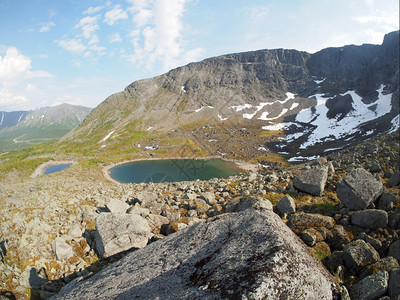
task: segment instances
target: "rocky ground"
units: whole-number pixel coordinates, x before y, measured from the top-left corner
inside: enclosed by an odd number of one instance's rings
[[[88,276],[127,254],[117,249],[127,250],[132,247],[139,248],[182,229],[221,214],[253,206],[261,200],[268,200],[274,205],[274,210],[322,262],[338,282],[345,286],[352,299],[398,298],[400,285],[399,255],[400,251],[399,164],[399,132],[327,156],[312,162],[284,167],[280,164],[263,162],[264,167],[257,172],[252,172],[226,179],[214,179],[207,181],[153,184],[116,184],[105,179],[100,168],[83,168],[79,163],[61,172],[34,178],[26,178],[13,171],[0,183],[0,286],[2,294],[10,298],[12,294],[19,298],[47,298],[58,292],[61,287],[75,278]],[[143,225],[117,233],[118,239],[106,236],[106,231],[115,230],[103,224],[118,224],[121,219]],[[103,217],[124,216],[104,221]]]

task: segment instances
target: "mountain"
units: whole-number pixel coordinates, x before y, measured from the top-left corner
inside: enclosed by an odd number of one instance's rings
[[[348,46],[324,49],[314,54],[286,49],[262,50],[214,57],[174,69],[165,74],[152,78],[133,82],[121,92],[110,96],[88,115],[83,123],[64,137],[62,142],[91,143],[91,151],[110,148],[121,143],[132,132],[140,132],[147,136],[159,136],[151,141],[160,149],[169,141],[178,138],[190,139],[206,153],[223,155],[233,158],[255,158],[271,152],[277,152],[294,161],[333,151],[379,135],[395,131],[399,128],[399,31],[386,34],[382,45],[374,45]],[[139,148],[137,143],[125,146]]]
[[[62,104],[57,106],[47,107],[29,111],[0,112],[0,152],[20,149],[31,145],[50,140],[57,139],[61,137],[81,123],[91,110],[91,108],[66,104]]]

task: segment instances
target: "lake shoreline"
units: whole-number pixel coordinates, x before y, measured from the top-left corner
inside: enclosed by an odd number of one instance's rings
[[[52,166],[68,164],[72,166],[73,165],[77,163],[76,161],[55,161],[51,160],[51,161],[46,162],[38,166],[35,170],[31,175],[31,178],[34,178],[45,175],[45,172],[47,168]]]
[[[199,160],[203,160],[220,159],[228,162],[232,162],[236,164],[239,168],[246,172],[256,172],[258,169],[258,164],[254,164],[242,161],[232,160],[234,159],[228,159],[218,156],[209,156],[205,157],[175,157],[159,158],[153,157],[155,158],[141,158],[123,161],[123,162],[114,163],[104,167],[102,170],[104,176],[107,180],[116,184],[120,184],[122,185],[128,183],[122,183],[114,179],[110,175],[110,169],[125,164],[134,162],[145,161],[168,160],[186,160],[190,159]]]

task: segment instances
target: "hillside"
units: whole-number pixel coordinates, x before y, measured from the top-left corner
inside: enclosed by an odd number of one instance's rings
[[[84,119],[91,109],[86,107],[66,104],[62,104],[57,106],[47,107],[29,111],[0,112],[0,152],[21,149],[36,144],[60,138],[72,129],[79,125]]]
[[[206,154],[217,154],[233,158],[249,158],[260,157],[272,152],[278,152],[287,159],[298,160],[333,151],[385,133],[394,132],[399,126],[399,31],[386,34],[382,45],[345,46],[338,48],[327,48],[313,54],[292,50],[277,49],[273,50],[263,50],[219,56],[177,68],[157,77],[134,82],[123,91],[109,97],[95,109],[81,125],[66,136],[62,140],[83,145],[91,154],[112,151],[114,145],[121,145],[125,151],[139,151],[140,138],[125,144],[126,132],[140,132],[142,136],[164,136],[153,141],[163,153],[162,144],[170,145],[172,139],[181,138],[189,139]]]

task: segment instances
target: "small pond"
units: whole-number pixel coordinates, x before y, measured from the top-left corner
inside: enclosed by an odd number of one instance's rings
[[[44,172],[45,175],[51,174],[56,172],[61,171],[71,166],[71,164],[60,164],[56,165],[52,165],[46,168]]]
[[[200,160],[188,159],[169,159],[165,160],[148,160],[125,163],[112,168],[109,171],[110,177],[115,180],[121,183],[134,183],[151,182],[155,183],[166,182],[192,181],[197,179],[202,180],[208,180],[212,178],[226,178],[230,176],[236,175],[243,171],[235,163],[226,161],[219,159]]]

